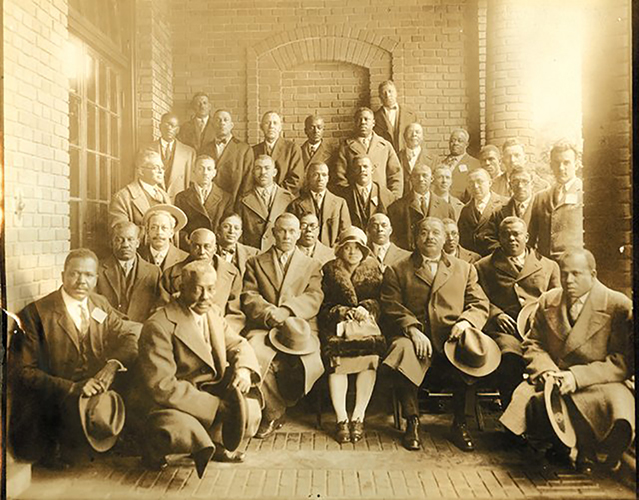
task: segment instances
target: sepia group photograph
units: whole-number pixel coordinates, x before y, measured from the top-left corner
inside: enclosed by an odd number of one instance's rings
[[[0,0],[2,22],[0,106],[0,167],[1,498],[20,500],[347,499],[637,499],[635,374],[633,183],[633,73],[639,11],[632,0]]]

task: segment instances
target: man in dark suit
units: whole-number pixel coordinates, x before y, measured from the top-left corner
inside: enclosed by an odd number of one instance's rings
[[[488,173],[483,168],[477,168],[468,176],[468,182],[471,199],[461,211],[458,223],[461,245],[465,248],[484,256],[491,252],[490,245],[491,241],[489,236],[491,229],[490,221],[493,214],[505,204],[508,200],[490,191],[492,181]]]
[[[433,170],[433,181],[431,187],[433,193],[439,198],[451,205],[455,214],[454,220],[458,221],[461,211],[464,206],[463,202],[450,194],[450,188],[452,184],[452,175],[450,169],[444,165],[438,165]]]
[[[304,354],[288,354],[276,348],[269,340],[269,329],[283,327],[288,320],[295,319],[295,324],[308,324],[309,336],[318,339],[316,317],[323,299],[320,264],[302,253],[295,245],[300,235],[299,219],[289,213],[284,213],[276,220],[273,230],[275,243],[269,250],[249,260],[244,278],[242,305],[247,317],[247,337],[254,348],[259,361],[264,382],[261,387],[265,400],[262,419],[256,437],[265,438],[281,427],[286,408],[294,405],[303,395],[308,393],[324,370],[317,339],[309,343],[316,346]]]
[[[329,181],[329,168],[325,163],[313,162],[308,168],[306,174],[306,185],[299,197],[292,201],[287,210],[295,215],[300,219],[305,214],[314,214],[320,222],[319,231],[319,241],[328,247],[333,247],[341,231],[351,226],[351,220],[346,200],[330,192],[327,188]]]
[[[527,166],[527,162],[524,144],[518,138],[510,138],[505,141],[502,146],[502,157],[503,173],[494,179],[492,190],[499,195],[509,197],[511,196],[510,185],[509,180],[511,172],[517,167],[522,168]],[[549,188],[549,183],[535,172],[533,166],[528,166],[533,176],[532,190],[534,194]]]
[[[283,213],[294,198],[294,195],[274,182],[278,172],[272,158],[266,155],[258,155],[254,164],[254,187],[241,200],[238,206],[238,213],[242,220],[243,228],[242,243],[263,251],[269,248],[273,241],[272,227],[279,215]]]
[[[211,105],[207,94],[203,92],[197,92],[193,97],[191,103],[191,108],[194,114],[192,118],[182,126],[178,135],[179,140],[199,152],[203,146],[214,140],[213,126],[210,122],[210,115]]]
[[[242,219],[238,214],[234,213],[224,218],[221,222],[217,234],[217,249],[216,254],[220,256],[223,260],[232,264],[240,271],[240,275],[243,277],[246,267],[247,260],[251,257],[258,254],[258,249],[245,245],[239,242],[242,235]]]
[[[373,131],[375,120],[373,112],[369,108],[363,107],[357,110],[354,116],[355,128],[355,133],[353,137],[347,139],[340,145],[334,167],[334,172],[330,174],[333,192],[339,193],[355,183],[353,177],[355,173],[352,168],[354,159],[361,156],[367,156],[374,167],[373,181],[382,187],[389,190],[392,194],[394,199],[400,198],[403,193],[403,175],[400,163],[391,143],[378,135]]]
[[[146,421],[143,462],[147,468],[162,469],[167,466],[166,455],[186,452],[193,458],[198,476],[202,477],[210,458],[225,462],[242,462],[245,454],[235,450],[237,443],[230,444],[227,439],[235,439],[241,435],[240,405],[246,404],[248,417],[245,436],[253,436],[260,417],[259,404],[252,404],[248,395],[261,381],[259,365],[253,351],[246,340],[231,328],[212,299],[216,286],[216,272],[207,262],[196,261],[183,268],[179,297],[160,309],[145,323],[140,339],[139,367],[148,417]]]
[[[77,249],[70,252],[65,259],[61,288],[25,307],[19,314],[22,330],[12,338],[10,370],[13,396],[9,436],[16,457],[31,462],[39,461],[43,466],[59,469],[68,467],[78,453],[89,447],[81,426],[78,407],[80,397],[91,397],[107,391],[115,382],[115,387],[127,387],[121,373],[132,366],[138,355],[137,338],[139,331],[132,322],[125,322],[104,297],[93,293],[98,275],[98,259],[92,251],[87,249]]]
[[[297,196],[301,188],[304,177],[304,164],[302,158],[302,154],[299,146],[292,141],[287,140],[281,137],[282,127],[282,121],[279,115],[273,111],[268,111],[263,116],[261,122],[260,127],[264,135],[264,141],[254,146],[253,149],[255,158],[264,155],[270,156],[273,160],[277,171],[276,183],[283,188]]]
[[[361,156],[353,158],[350,168],[353,184],[345,189],[343,193],[343,197],[346,201],[349,211],[352,224],[364,230],[366,227],[371,216],[377,213],[387,213],[388,208],[395,199],[394,195],[387,189],[374,180],[374,173],[376,168],[371,159],[366,156]]]
[[[530,227],[530,246],[536,246],[541,254],[555,259],[565,250],[571,247],[583,247],[583,183],[576,175],[576,163],[578,155],[576,147],[565,141],[561,141],[553,146],[550,156],[551,169],[555,178],[555,185],[537,194],[533,203]]]
[[[371,251],[371,255],[375,258],[383,272],[387,266],[392,265],[398,261],[409,256],[410,252],[401,248],[394,244],[391,240],[393,229],[391,222],[387,215],[379,213],[371,217],[366,228],[367,238],[367,243]]]
[[[376,110],[374,115],[375,121],[375,133],[392,144],[396,155],[405,147],[404,137],[404,133],[408,125],[415,122],[416,118],[414,112],[404,106],[400,106],[397,101],[397,90],[393,80],[387,80],[380,83],[378,87],[378,91],[382,106]]]
[[[179,129],[179,120],[176,114],[170,112],[162,115],[160,125],[160,138],[151,144],[151,149],[157,152],[161,155],[164,166],[164,188],[173,200],[176,194],[188,188],[191,181],[192,170],[196,156],[196,151],[191,147],[183,143],[176,139]]]
[[[223,190],[231,194],[234,204],[238,202],[242,195],[246,193],[252,187],[253,150],[248,144],[241,141],[232,135],[234,125],[230,112],[223,109],[217,109],[212,117],[214,140],[202,147],[202,153],[211,156],[215,160],[217,173],[214,182]]]
[[[175,205],[187,215],[187,224],[182,230],[180,239],[181,247],[186,250],[189,246],[188,236],[197,228],[205,228],[215,232],[224,216],[233,212],[233,202],[232,195],[215,184],[214,180],[217,175],[216,163],[209,155],[199,155],[196,160],[193,171],[193,182],[188,189],[177,194],[175,198]]]
[[[501,161],[501,152],[499,148],[491,144],[487,144],[480,149],[479,156],[480,166],[486,170],[494,181],[498,177],[502,174]],[[506,196],[506,194],[498,193],[503,195]]]
[[[445,234],[445,240],[443,250],[446,255],[449,256],[455,257],[463,261],[473,264],[482,257],[478,254],[468,250],[459,245],[460,238],[457,223],[454,219],[446,218],[441,220],[444,224]]]
[[[145,237],[147,241],[139,250],[140,256],[149,263],[154,264],[163,271],[175,264],[187,258],[188,254],[177,247],[172,243],[173,236],[180,231],[186,224],[186,216],[180,209],[171,205],[156,205],[147,211],[144,218],[145,228]]]
[[[458,259],[443,254],[444,230],[442,220],[435,218],[424,218],[416,229],[416,249],[410,257],[401,260],[385,270],[381,293],[381,307],[388,324],[386,332],[391,343],[384,365],[394,370],[394,384],[407,424],[402,444],[411,451],[421,448],[419,433],[419,413],[417,401],[417,391],[430,367],[453,387],[453,408],[454,418],[451,430],[451,441],[465,451],[473,451],[474,445],[466,425],[465,403],[468,386],[475,380],[453,366],[443,352],[444,343],[450,338],[459,339],[469,327],[482,328],[488,316],[489,303],[477,280],[477,274],[473,266]]]
[[[499,228],[499,238],[500,246],[491,255],[484,257],[475,264],[478,274],[479,282],[490,301],[489,319],[485,331],[495,339],[502,352],[501,364],[495,374],[495,380],[500,391],[502,404],[504,408],[509,404],[514,390],[521,381],[525,366],[523,361],[520,334],[517,330],[517,318],[522,308],[529,303],[538,300],[543,293],[560,285],[559,268],[556,263],[527,248],[528,235],[526,223],[521,219],[514,216],[508,216],[501,221]]]
[[[130,221],[119,221],[113,228],[111,238],[112,255],[100,263],[96,291],[107,299],[113,308],[120,312],[124,317],[136,322],[143,323],[150,315],[157,305],[160,294],[160,271],[158,267],[145,261],[136,253],[140,243],[140,229]]]
[[[422,126],[418,123],[411,123],[404,129],[404,141],[405,147],[399,151],[398,156],[402,168],[403,176],[403,194],[410,192],[412,188],[410,181],[410,176],[413,169],[416,165],[426,165],[433,168],[434,158],[430,156],[423,145],[424,135]]]
[[[392,241],[402,248],[412,251],[415,247],[414,228],[417,222],[425,217],[454,218],[455,214],[453,208],[446,202],[430,192],[432,177],[430,167],[422,164],[414,167],[411,173],[411,190],[400,199],[395,201],[388,209],[388,215],[393,226]]]
[[[559,258],[561,287],[542,294],[530,333],[523,343],[524,358],[529,378],[514,391],[512,402],[499,420],[515,434],[525,433],[554,442],[554,455],[569,460],[570,450],[558,441],[549,425],[542,388],[549,377],[559,383],[559,390],[565,399],[569,417],[575,430],[577,454],[576,465],[577,471],[586,474],[591,473],[598,455],[606,455],[604,465],[615,471],[619,466],[622,454],[633,441],[635,425],[635,396],[626,384],[633,374],[634,350],[634,337],[632,325],[632,301],[622,294],[606,287],[596,277],[596,263],[591,253],[584,249],[570,249]]]
[[[300,222],[300,237],[297,243],[297,248],[309,257],[319,262],[322,266],[327,262],[335,258],[335,254],[331,247],[325,246],[318,238],[320,224],[317,218],[313,213],[306,213],[299,218]]]
[[[304,142],[301,148],[303,162],[306,175],[309,166],[313,163],[318,163],[331,164],[334,153],[334,150],[326,142],[323,138],[325,124],[323,118],[317,115],[310,115],[306,117],[304,124],[304,130],[308,139]]]
[[[451,134],[449,141],[449,146],[450,154],[442,159],[441,163],[449,167],[452,175],[452,185],[450,191],[452,195],[464,202],[468,201],[469,197],[467,191],[468,177],[470,172],[480,166],[479,161],[467,153],[467,149],[469,142],[469,135],[467,131],[463,129],[456,129]]]

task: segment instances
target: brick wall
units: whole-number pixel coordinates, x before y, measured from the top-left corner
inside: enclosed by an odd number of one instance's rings
[[[27,303],[55,289],[59,284],[59,278],[65,256],[69,249],[69,228],[68,81],[64,71],[67,30],[67,6],[64,0],[5,0],[3,4],[4,26],[4,102],[5,192],[6,237],[5,242],[8,309],[16,311]]]
[[[173,55],[171,35],[171,13],[169,0],[137,0],[136,5],[136,74],[137,132],[138,145],[142,145],[151,141],[159,135],[158,127],[162,114],[170,110],[173,104]]]
[[[291,83],[280,79],[308,63],[339,62],[357,65],[370,73],[371,105],[378,106],[377,83],[391,76],[397,83],[400,102],[414,109],[426,131],[427,146],[437,155],[445,153],[450,129],[467,125],[469,100],[467,94],[464,47],[465,37],[463,26],[467,2],[448,2],[444,5],[434,0],[403,0],[355,1],[329,0],[258,2],[247,0],[183,1],[173,0],[171,16],[173,28],[174,104],[183,119],[189,118],[188,103],[194,92],[201,90],[208,92],[214,107],[228,107],[234,116],[236,136],[254,143],[259,141],[258,123],[261,106],[281,108],[288,97],[281,91]],[[334,102],[334,96],[315,94],[316,106],[321,109]],[[263,94],[269,94],[269,102],[260,99]],[[289,122],[287,126],[300,126]]]

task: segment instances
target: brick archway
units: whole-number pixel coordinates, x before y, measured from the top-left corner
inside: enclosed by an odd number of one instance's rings
[[[256,143],[260,141],[259,122],[262,113],[269,109],[282,110],[284,101],[288,96],[283,95],[282,77],[288,70],[312,63],[341,63],[340,70],[335,73],[338,78],[349,64],[365,69],[369,88],[365,89],[369,102],[363,103],[372,106],[378,106],[377,87],[380,82],[394,75],[392,53],[399,41],[390,37],[382,37],[367,30],[354,30],[346,26],[312,26],[304,28],[279,34],[262,41],[248,49],[247,66],[247,101],[248,139],[249,143]],[[314,108],[308,112],[317,111],[326,108],[339,107],[339,101],[329,102],[316,99]],[[285,131],[299,130],[303,125],[298,117],[290,117],[285,123]],[[291,86],[287,84],[287,91],[290,92]],[[309,99],[314,100],[310,93]]]

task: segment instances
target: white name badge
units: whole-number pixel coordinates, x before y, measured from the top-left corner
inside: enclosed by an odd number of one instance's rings
[[[466,164],[462,164],[458,165],[459,172],[466,172],[468,169]]]
[[[104,321],[107,317],[107,313],[99,308],[94,308],[92,312],[91,313],[91,317],[96,320],[100,324],[104,322]]]
[[[577,204],[578,202],[578,197],[576,193],[567,193],[565,197],[565,204]]]

